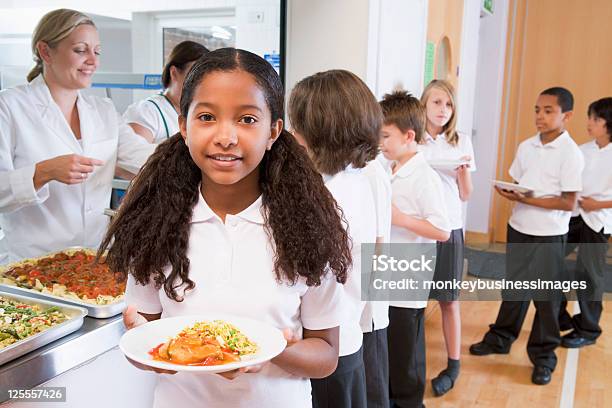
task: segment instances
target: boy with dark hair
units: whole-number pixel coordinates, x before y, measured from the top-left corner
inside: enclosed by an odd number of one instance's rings
[[[599,322],[602,311],[602,301],[604,286],[605,258],[608,247],[608,239],[612,230],[612,172],[610,166],[612,157],[612,97],[607,97],[591,103],[588,109],[588,120],[587,131],[593,140],[580,146],[585,159],[585,168],[582,176],[583,186],[578,202],[578,206],[573,212],[569,227],[567,254],[579,247],[573,281],[585,281],[587,286],[585,290],[577,289],[577,293],[580,309],[580,313],[571,317],[566,309],[567,301],[562,302],[560,321],[561,329],[574,329],[563,337],[561,345],[568,348],[577,348],[593,344],[602,332]]]
[[[537,279],[560,281],[563,269],[564,250],[571,212],[575,207],[577,192],[582,189],[582,172],[584,165],[582,153],[565,128],[572,114],[573,96],[566,88],[554,87],[541,92],[535,105],[535,120],[538,134],[522,142],[519,146],[509,173],[516,182],[532,190],[532,194],[528,196],[496,187],[497,193],[516,203],[508,223],[506,261],[506,280],[514,280],[526,274],[533,282]],[[545,300],[538,295],[533,299],[536,311],[527,347],[530,360],[535,366],[532,375],[532,382],[541,385],[549,383],[557,361],[555,350],[561,341],[559,323],[560,298],[547,296]],[[507,295],[516,292],[504,291],[502,303],[495,323],[491,325],[483,340],[469,347],[472,355],[507,354],[512,344],[519,334],[530,303],[530,299],[509,300]]]

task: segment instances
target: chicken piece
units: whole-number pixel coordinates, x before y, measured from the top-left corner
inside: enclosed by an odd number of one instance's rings
[[[178,364],[195,364],[200,363],[209,358],[213,358],[219,360],[223,360],[224,356],[220,346],[214,342],[208,342],[203,340],[196,336],[183,336],[185,337],[180,337],[169,343],[166,354],[170,356],[171,361]],[[160,357],[162,351],[160,347]]]
[[[172,341],[173,340],[170,340],[159,347],[158,352],[159,357],[166,360],[170,360],[170,355],[169,357],[168,350],[169,346]]]

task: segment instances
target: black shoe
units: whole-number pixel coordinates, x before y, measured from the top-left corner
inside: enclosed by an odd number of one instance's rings
[[[483,341],[473,344],[470,346],[469,350],[472,355],[483,356],[493,354],[508,354],[510,350],[501,350],[493,348],[491,345]]]
[[[560,323],[560,331],[564,331],[573,330],[574,328],[571,322],[570,320],[570,322],[566,322]]]
[[[568,334],[562,337],[561,345],[566,348],[579,348],[590,345],[595,344],[596,340],[589,339],[581,336],[575,331],[573,331]]]
[[[539,385],[545,385],[551,382],[552,371],[550,368],[542,366],[535,366],[532,375],[532,383]]]
[[[452,389],[454,385],[454,380],[445,372],[447,371],[442,371],[436,378],[432,379],[431,383],[433,392],[436,397],[439,397],[445,394]]]

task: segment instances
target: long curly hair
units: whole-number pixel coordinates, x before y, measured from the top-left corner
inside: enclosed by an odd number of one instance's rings
[[[185,283],[185,290],[192,290],[196,285],[189,277],[189,261],[187,254],[192,213],[200,195],[201,171],[192,159],[181,134],[177,133],[159,145],[133,181],[99,248],[98,257],[107,251],[107,264],[124,280],[130,273],[137,282],[144,285],[153,282],[158,289],[163,288],[168,297],[180,302],[184,299],[176,292]],[[344,283],[352,263],[350,238],[343,226],[344,216],[306,152],[284,129],[279,138],[265,154],[259,166],[259,183],[262,193],[262,205],[266,231],[274,247],[274,273],[277,280],[295,284],[300,277],[304,277],[308,286],[319,286],[323,277],[329,270],[338,282]],[[215,72],[243,71],[252,75],[263,92],[273,122],[284,117],[284,91],[280,79],[270,64],[255,54],[240,49],[224,48],[209,53],[197,60],[184,82],[180,106],[182,115],[186,118],[196,89],[206,75]]]

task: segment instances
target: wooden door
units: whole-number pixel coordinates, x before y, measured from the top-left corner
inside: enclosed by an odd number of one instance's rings
[[[458,84],[458,78],[457,74],[459,66],[464,0],[429,0],[427,30],[427,41],[433,43],[435,47],[434,60],[434,79],[446,79],[452,83],[456,88]],[[440,65],[440,59],[446,59],[447,76],[442,75],[439,69]],[[448,50],[445,56],[440,54],[444,49]]]

